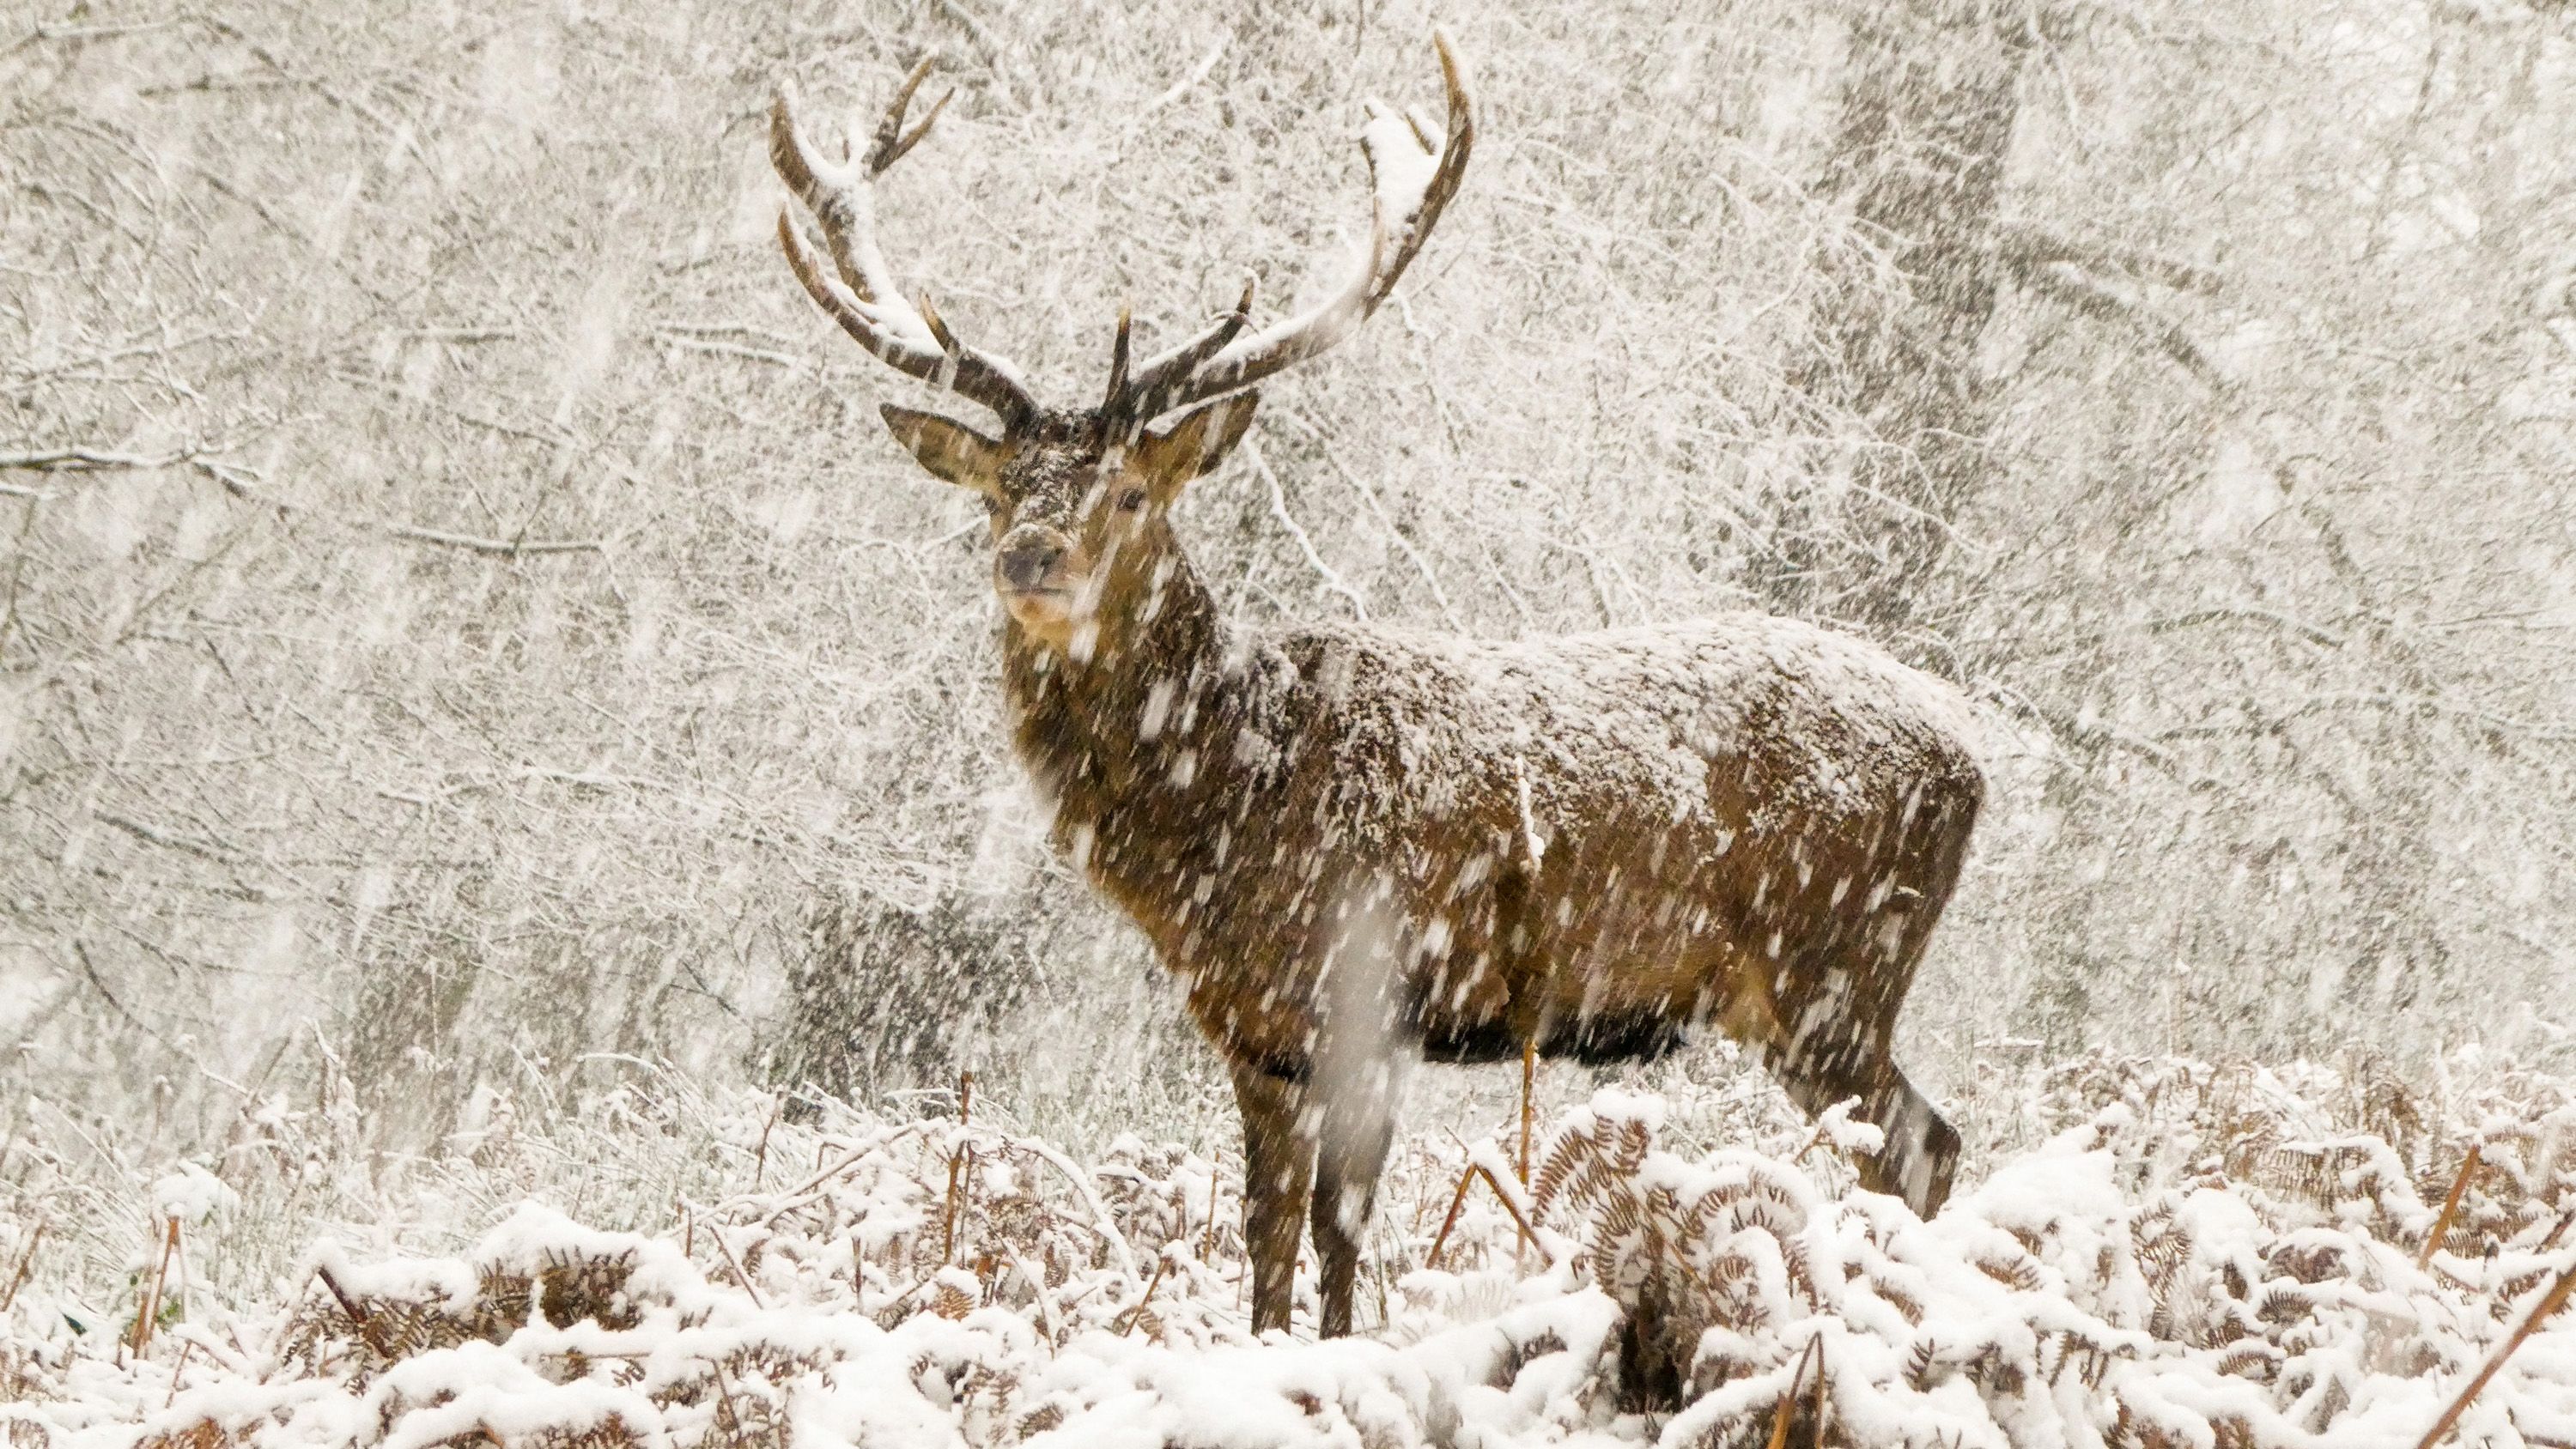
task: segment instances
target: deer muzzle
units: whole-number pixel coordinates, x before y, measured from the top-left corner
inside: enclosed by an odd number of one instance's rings
[[[1064,551],[1059,544],[1040,541],[1002,553],[997,559],[997,573],[1004,587],[1016,592],[1040,591],[1046,588],[1049,577],[1056,572]]]
[[[1005,535],[996,550],[994,564],[995,587],[1013,613],[1029,624],[1063,617],[1083,582],[1072,542],[1056,530],[1033,524],[1022,524]]]

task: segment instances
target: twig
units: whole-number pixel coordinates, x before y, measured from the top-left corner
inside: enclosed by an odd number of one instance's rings
[[[172,466],[194,457],[193,452],[184,450],[160,455],[140,455],[84,446],[0,454],[0,470],[49,471],[87,471],[105,469],[151,470]]]
[[[171,1045],[170,1040],[134,1014],[108,987],[98,971],[82,938],[74,937],[71,943],[74,956],[91,988],[130,1026],[166,1046]]]
[[[1348,601],[1356,618],[1366,621],[1370,615],[1365,600],[1322,557],[1311,537],[1289,512],[1283,485],[1256,442],[1247,441],[1244,452],[1267,485],[1273,515],[1294,540],[1310,566],[1328,589],[1341,595]]]
[[[1048,1287],[1043,1268],[1032,1267],[1016,1247],[1006,1244],[1003,1250],[1011,1269],[1030,1285],[1032,1292],[1031,1300],[1040,1320],[1040,1328],[1051,1352],[1059,1345],[1060,1326],[1057,1321],[1055,1309],[1048,1300]]]
[[[961,1173],[964,1166],[971,1164],[973,1149],[970,1141],[949,1158],[943,1224],[942,1265],[952,1262],[957,1226],[961,1209]],[[961,1072],[959,1122],[961,1131],[969,1126],[971,1114],[972,1071]]]
[[[164,1411],[170,1408],[181,1385],[181,1379],[190,1351],[195,1346],[195,1339],[183,1337],[181,1352],[172,1369],[169,1390],[165,1396]]]
[[[734,1434],[739,1437],[742,1427],[741,1415],[734,1405],[725,1377],[721,1360],[710,1355],[709,1362],[718,1387],[725,1416],[732,1421]]]
[[[1398,525],[1377,494],[1376,489],[1362,479],[1330,446],[1328,431],[1319,424],[1295,410],[1283,407],[1267,415],[1286,422],[1302,433],[1333,470],[1356,492],[1378,521],[1388,541],[1411,561],[1451,629],[1464,633],[1467,629],[1426,558]]]
[[[8,1311],[19,1291],[30,1278],[36,1249],[49,1227],[49,1220],[39,1220],[28,1240],[15,1272],[4,1290],[0,1290],[0,1312]]]
[[[366,1342],[382,1357],[389,1360],[395,1356],[369,1313],[350,1297],[327,1266],[317,1268],[318,1275],[355,1325]]]
[[[937,0],[938,8],[961,27],[981,50],[994,82],[1012,109],[1024,111],[1029,108],[1011,84],[1003,65],[1004,48],[980,19],[955,0]]]
[[[1158,1256],[1157,1266],[1138,1301],[1122,1317],[1116,1335],[1123,1338],[1132,1331],[1162,1279],[1169,1263],[1168,1255]]]
[[[1814,1341],[1816,1345],[1816,1376],[1814,1382],[1811,1414],[1812,1418],[1811,1449],[1824,1449],[1827,1411],[1827,1379],[1820,1334]]]
[[[1451,1204],[1425,1261],[1425,1268],[1436,1267],[1440,1252],[1456,1222],[1471,1183],[1479,1177],[1484,1179],[1515,1224],[1521,1236],[1533,1246],[1540,1246],[1536,1233],[1500,1180],[1482,1162],[1471,1162],[1462,1174]]]
[[[280,510],[309,513],[346,526],[376,529],[394,537],[494,556],[512,557],[587,552],[606,553],[607,540],[496,539],[455,533],[393,521],[366,518],[289,502],[268,493],[256,476],[212,457],[231,445],[211,442],[160,455],[133,455],[85,446],[17,454],[0,454],[0,470],[15,467],[52,471],[85,471],[103,468],[152,469],[183,464],[213,481],[235,497]],[[562,440],[535,434],[520,434],[557,446]]]
[[[712,1222],[709,1226],[710,1235],[717,1247],[720,1254],[755,1307],[765,1310],[765,1306],[742,1265],[726,1241],[720,1228]]]
[[[921,1123],[913,1122],[866,1140],[828,1168],[821,1169],[799,1186],[774,1196],[778,1203],[757,1226],[773,1227],[780,1217],[805,1205],[818,1190],[831,1180],[862,1162],[868,1157],[919,1131]]]
[[[1534,1228],[1523,1214],[1513,1195],[1487,1166],[1479,1162],[1475,1169],[1484,1179],[1515,1224],[1521,1236],[1533,1247],[1541,1247]]]
[[[2232,393],[2234,382],[2179,325],[2163,318],[2103,284],[2070,263],[2052,262],[2018,268],[2023,281],[2080,312],[2101,321],[2124,323],[2139,332],[2214,394]]]
[[[253,498],[276,507],[294,507],[266,495],[238,472],[203,455],[212,448],[190,448],[157,455],[133,454],[86,446],[0,453],[0,470],[64,472],[112,469],[148,470],[187,464],[239,497]],[[509,558],[606,551],[607,540],[505,539],[467,535],[396,522],[341,518],[336,521],[376,527],[394,537],[491,556]],[[9,494],[40,500],[51,495],[11,486]]]
[[[1459,1216],[1473,1176],[1473,1169],[1471,1166],[1459,1179],[1449,1207],[1424,1262],[1425,1269],[1436,1268],[1440,1254]]]
[[[104,824],[152,844],[180,851],[215,863],[228,864],[240,863],[239,854],[211,843],[188,839],[108,811],[94,811],[94,818]]]
[[[665,329],[655,335],[657,340],[666,346],[709,354],[745,359],[792,370],[803,365],[802,360],[789,354],[716,339],[683,335]]]
[[[765,1169],[766,1155],[771,1135],[779,1116],[780,1104],[773,1100],[773,1106],[759,1139],[755,1157],[755,1173],[753,1190],[756,1194],[761,1190]]]
[[[1533,1101],[1536,1054],[1535,1038],[1524,1044],[1522,1063],[1520,1129],[1518,1148],[1518,1178],[1525,1189],[1530,1181],[1534,1105]]]
[[[2019,267],[2062,263],[2097,271],[2116,271],[2177,290],[2213,295],[2225,290],[2225,277],[2213,270],[2182,260],[2143,251],[2062,237],[2027,224],[2004,227],[2000,251]]]
[[[450,533],[403,524],[381,525],[394,536],[414,541],[455,548],[488,556],[517,557],[605,551],[605,540],[508,540]]]
[[[2481,1158],[2482,1144],[2472,1143],[2429,1234],[2417,1261],[2418,1269],[2429,1267],[2431,1259],[2444,1238],[2463,1199],[2465,1192]]]
[[[2433,1449],[2450,1431],[2470,1403],[2540,1324],[2565,1304],[2572,1290],[2576,1290],[2576,1264],[2570,1264],[2500,1349],[2452,1402],[2433,1426],[2418,1442],[2417,1449]]]
[[[1212,1165],[1210,1176],[1210,1193],[1206,1228],[1204,1233],[1200,1257],[1203,1262],[1213,1265],[1216,1237],[1219,1190],[1219,1174]]]
[[[1221,58],[1228,46],[1231,37],[1222,35],[1191,71],[1173,85],[1133,113],[1132,119],[1140,119],[1157,111],[1174,102],[1205,78]]]

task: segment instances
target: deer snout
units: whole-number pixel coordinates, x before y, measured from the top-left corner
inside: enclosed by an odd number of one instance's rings
[[[995,564],[997,580],[1006,592],[1037,592],[1058,586],[1056,575],[1068,550],[1063,539],[1049,530],[1024,525],[1012,530],[1002,541],[997,551]]]

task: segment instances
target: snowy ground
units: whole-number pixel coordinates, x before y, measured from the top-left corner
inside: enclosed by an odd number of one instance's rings
[[[1900,1445],[2414,1445],[2576,1264],[2576,1083],[2461,1054],[2421,1084],[2154,1059],[2088,1059],[1992,1081],[1984,1110],[2013,1115],[2042,1145],[2001,1155],[1931,1223],[1848,1184],[1868,1129],[1798,1123],[1770,1093],[1708,1089],[1653,1096],[1611,1090],[1541,1126],[1526,1189],[1510,1134],[1401,1144],[1375,1230],[1358,1339],[1247,1336],[1235,1166],[1126,1139],[1087,1161],[989,1123],[801,1111],[755,1092],[715,1099],[649,1075],[572,1118],[535,1122],[496,1097],[438,1155],[368,1161],[330,1150],[346,1111],[251,1110],[223,1154],[121,1187],[95,1169],[110,1154],[67,1121],[14,1142],[0,1165],[0,1442],[16,1445],[928,1445]],[[2458,1420],[2460,1444],[2576,1444],[2576,1316],[2530,1333]],[[456,1250],[415,1257],[352,1244],[418,1240],[409,1219],[476,1225]]]

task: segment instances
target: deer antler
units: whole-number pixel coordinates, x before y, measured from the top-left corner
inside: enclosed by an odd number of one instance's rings
[[[770,155],[774,169],[820,225],[836,276],[823,270],[788,208],[781,207],[778,238],[793,271],[817,304],[870,353],[905,373],[953,391],[998,413],[1008,429],[1037,415],[1039,407],[1010,363],[957,340],[925,295],[916,303],[905,302],[875,241],[873,182],[921,141],[951,97],[945,94],[909,132],[903,122],[911,100],[933,66],[926,58],[911,71],[881,119],[864,157],[829,161],[810,144],[796,118],[792,89],[782,84],[772,106]]]
[[[1445,34],[1434,34],[1447,92],[1448,118],[1445,136],[1436,150],[1418,123],[1403,115],[1379,112],[1363,130],[1360,143],[1372,177],[1372,233],[1367,258],[1349,282],[1320,305],[1249,336],[1238,336],[1248,324],[1253,288],[1248,282],[1237,306],[1202,332],[1129,370],[1127,322],[1122,316],[1110,391],[1100,410],[1105,420],[1133,429],[1165,413],[1251,384],[1330,349],[1355,331],[1390,293],[1461,184],[1474,139],[1472,108],[1457,59]]]

